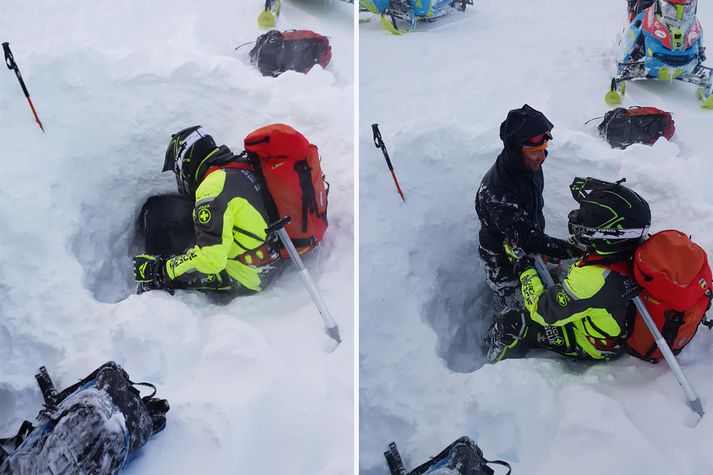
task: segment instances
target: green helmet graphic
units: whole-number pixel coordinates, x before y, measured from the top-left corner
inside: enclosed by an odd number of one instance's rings
[[[651,213],[648,203],[634,191],[621,185],[624,180],[612,183],[590,178],[582,178],[576,177],[570,187],[572,196],[580,205],[579,209],[571,211],[569,215],[569,231],[576,240],[599,254],[612,254],[633,252],[648,231],[651,221]]]

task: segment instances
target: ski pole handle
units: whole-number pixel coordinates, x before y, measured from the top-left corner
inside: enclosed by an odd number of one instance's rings
[[[688,380],[683,372],[674,355],[652,318],[641,298],[637,295],[633,300],[636,307],[642,316],[658,347],[679,383],[688,401],[690,408],[697,414],[702,417],[704,413],[702,403]]]
[[[378,128],[378,124],[375,123],[371,125],[373,134],[373,138],[375,146],[379,148],[383,147],[383,141],[380,132]]]
[[[23,91],[25,97],[29,99],[30,96],[19,69],[15,61],[8,42],[1,43],[4,51],[5,61],[8,69],[14,71]],[[33,114],[37,115],[34,110],[34,106],[31,106],[33,110]],[[40,120],[37,118],[38,124]]]
[[[389,170],[393,172],[394,170],[389,156],[386,147],[384,143],[377,123],[371,125],[373,133],[373,137],[374,143],[376,147],[381,149],[385,157]]]
[[[10,49],[9,44],[8,42],[3,42],[2,45],[4,52],[5,61],[8,68],[8,69],[12,70],[17,68],[14,58]]]

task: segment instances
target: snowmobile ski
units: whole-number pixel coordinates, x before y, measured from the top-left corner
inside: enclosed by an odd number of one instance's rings
[[[610,89],[605,96],[605,101],[608,105],[613,106],[620,105],[622,101],[622,97],[625,92],[625,82],[620,80],[618,82],[616,78],[612,78]]]
[[[280,14],[281,4],[281,0],[266,0],[265,3],[264,10],[259,14],[258,19],[258,25],[262,28],[269,29],[275,27]]]

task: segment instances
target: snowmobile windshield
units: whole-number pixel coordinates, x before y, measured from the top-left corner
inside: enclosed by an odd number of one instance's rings
[[[687,28],[695,17],[697,6],[697,0],[659,0],[661,16],[667,25],[672,26]]]

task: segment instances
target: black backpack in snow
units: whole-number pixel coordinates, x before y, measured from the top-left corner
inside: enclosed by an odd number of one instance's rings
[[[430,460],[410,471],[406,470],[395,442],[389,443],[389,450],[384,453],[391,475],[435,475],[448,473],[450,475],[492,475],[496,472],[487,464],[495,464],[507,467],[507,475],[511,473],[510,465],[506,462],[498,460],[489,461],[484,458],[482,451],[474,441],[467,436],[463,436],[452,443],[441,452]]]
[[[298,71],[307,74],[316,63],[325,68],[330,61],[332,56],[328,38],[309,30],[290,30],[283,32],[272,30],[257,38],[255,45],[249,53],[251,63],[258,68],[263,75],[275,77],[288,70]]]
[[[614,148],[619,148],[623,149],[635,143],[653,145],[661,136],[669,140],[675,132],[675,124],[670,113],[653,107],[645,107],[633,106],[628,109],[622,108],[616,108],[606,113],[603,121],[598,127],[600,135]]]
[[[115,362],[108,362],[77,383],[57,393],[44,366],[36,377],[45,401],[44,409],[40,411],[34,426],[28,421],[24,422],[16,436],[0,440],[0,475],[21,474],[25,475],[54,474],[102,475],[116,474],[148,440],[154,434],[164,429],[166,423],[165,414],[170,409],[166,400],[155,398],[156,387],[148,383],[133,383],[126,372]],[[134,386],[148,386],[154,390],[150,395],[142,397]]]
[[[137,222],[137,234],[143,241],[143,252],[154,255],[171,256],[181,254],[195,245],[195,235],[193,218],[194,202],[176,193],[150,196],[142,207]]]

